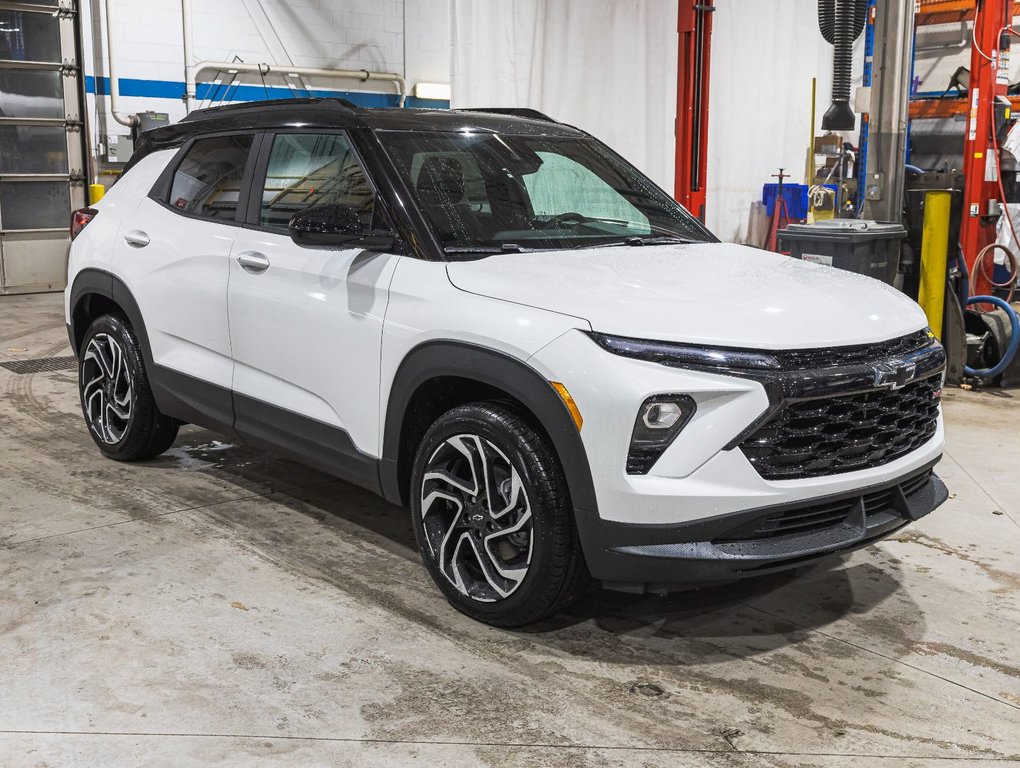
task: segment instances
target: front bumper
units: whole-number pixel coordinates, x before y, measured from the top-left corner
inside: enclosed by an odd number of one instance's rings
[[[932,511],[948,497],[944,484],[930,472],[943,452],[944,432],[940,414],[931,439],[911,451],[878,466],[784,479],[766,479],[738,446],[756,427],[771,418],[776,406],[801,399],[832,398],[878,388],[874,378],[882,369],[859,361],[816,369],[792,369],[763,380],[727,372],[680,368],[609,354],[577,332],[565,334],[534,355],[529,362],[550,380],[564,382],[585,419],[581,434],[594,486],[597,509],[574,508],[578,530],[591,574],[611,586],[661,590],[671,585],[722,582],[792,567],[816,558],[861,547]],[[652,395],[681,393],[695,399],[698,411],[646,475],[628,475],[625,465],[630,435],[639,404]],[[806,515],[814,524],[781,531],[732,533],[753,522]],[[923,350],[915,360],[917,376],[938,376],[945,361],[940,347]]]
[[[932,470],[933,463],[899,480],[800,502],[768,506],[739,513],[705,518],[684,524],[646,525],[601,521],[600,527],[601,546],[585,548],[589,567],[607,588],[639,592],[659,592],[734,581],[742,578],[787,570],[827,556],[845,553],[877,541],[933,511],[948,499],[947,487]]]

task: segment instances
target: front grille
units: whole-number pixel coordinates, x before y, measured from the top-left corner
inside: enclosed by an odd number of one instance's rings
[[[740,448],[762,477],[769,480],[812,478],[878,467],[912,452],[932,438],[936,431],[941,382],[940,376],[931,376],[896,390],[876,390],[854,395],[790,402],[770,421],[741,443]]]
[[[769,353],[776,357],[785,370],[812,370],[820,368],[856,365],[890,357],[897,357],[927,347],[933,343],[933,338],[926,329],[904,336],[880,343],[827,348],[785,350]]]
[[[718,543],[773,539],[781,537],[816,532],[848,523],[859,502],[863,500],[865,518],[891,511],[899,516],[897,485],[883,490],[822,503],[815,505],[779,511],[746,522],[714,540]],[[907,500],[923,489],[932,476],[932,471],[928,470],[899,484],[898,488]]]
[[[74,369],[77,364],[77,359],[71,355],[66,357],[56,357],[19,360],[8,362],[0,362],[0,366],[15,373],[24,375],[29,374]]]

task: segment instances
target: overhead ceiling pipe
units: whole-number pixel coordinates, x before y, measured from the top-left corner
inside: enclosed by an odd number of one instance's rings
[[[107,74],[110,86],[109,91],[110,110],[115,121],[120,124],[129,127],[135,127],[139,121],[137,115],[121,113],[119,107],[119,86],[117,76],[117,70],[115,54],[116,50],[113,31],[114,26],[112,9],[114,4],[114,0],[105,0],[104,4],[107,38],[107,53],[108,69]]]
[[[406,82],[403,76],[396,73],[359,70],[311,68],[261,63],[257,64],[234,62],[217,62],[203,61],[191,67],[188,73],[189,80],[187,84],[188,94],[194,94],[198,75],[205,71],[215,71],[233,73],[259,74],[265,76],[274,73],[285,76],[289,75],[365,81],[387,81],[395,84],[399,97],[399,106],[404,107],[406,95]]]
[[[852,78],[853,43],[861,34],[866,24],[867,16],[867,0],[819,0],[818,9],[820,31],[824,39],[834,46],[832,97],[832,104],[823,116],[822,125],[823,130],[840,131],[853,130],[856,124],[856,117],[849,104]]]
[[[192,110],[195,100],[195,75],[192,63],[194,46],[193,37],[193,19],[192,0],[182,0],[182,16],[183,50],[185,74],[185,89],[184,100],[187,114]]]

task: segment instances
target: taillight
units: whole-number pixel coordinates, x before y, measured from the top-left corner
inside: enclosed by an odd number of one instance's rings
[[[71,238],[73,241],[84,228],[97,214],[98,210],[91,208],[84,208],[72,212],[70,231]]]

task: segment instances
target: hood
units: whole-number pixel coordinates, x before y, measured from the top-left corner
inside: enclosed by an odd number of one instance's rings
[[[596,332],[646,339],[778,350],[859,344],[883,341],[917,331],[928,324],[918,304],[882,282],[837,269],[735,244],[708,243],[687,245],[625,247],[501,254],[474,261],[448,263],[450,281],[460,290],[586,319]]]

